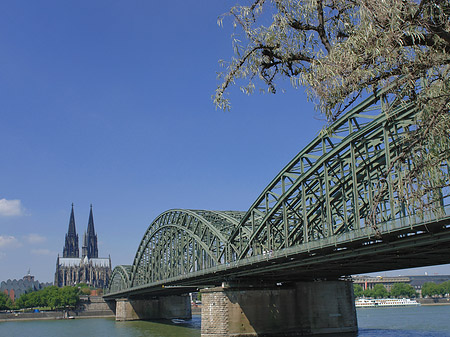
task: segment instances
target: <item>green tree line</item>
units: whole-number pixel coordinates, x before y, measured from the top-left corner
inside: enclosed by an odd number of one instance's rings
[[[379,284],[375,285],[373,289],[368,289],[364,290],[360,284],[354,284],[354,291],[355,297],[371,297],[375,298],[394,297],[416,297],[417,293],[411,285],[403,283],[395,283],[389,293],[383,284]],[[422,297],[447,296],[450,294],[450,281],[448,281],[438,284],[431,282],[427,282],[423,284],[421,289]]]
[[[75,306],[79,300],[80,289],[77,287],[72,287],[68,286],[60,288],[52,285],[41,290],[22,294],[14,303],[11,300],[6,294],[2,293],[0,295],[0,310],[9,309],[18,309],[42,307],[48,307],[53,310],[59,307]]]
[[[430,296],[428,297],[439,296],[445,296],[449,294],[450,294],[450,281],[447,281],[439,284],[437,284],[433,282],[427,282],[423,284],[422,289],[422,296],[425,297]]]
[[[360,284],[354,284],[354,293],[355,297],[363,297],[381,298],[392,297],[396,298],[403,297],[407,297],[409,298],[417,296],[416,292],[412,286],[408,284],[402,283],[397,283],[392,286],[390,293],[382,284],[376,284],[372,289],[368,289],[364,290]]]

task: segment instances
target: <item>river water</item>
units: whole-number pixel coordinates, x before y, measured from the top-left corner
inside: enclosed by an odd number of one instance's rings
[[[18,321],[0,322],[0,337],[11,337],[135,337],[200,337],[201,316],[195,315],[192,320],[185,323],[177,324],[170,321],[157,323],[144,321],[117,322],[113,319],[85,319],[36,321]],[[359,331],[357,337],[450,337],[450,306],[421,306],[409,308],[369,308],[357,309]]]

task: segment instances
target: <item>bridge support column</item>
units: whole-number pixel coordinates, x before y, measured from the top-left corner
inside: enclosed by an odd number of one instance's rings
[[[319,282],[301,282],[288,287],[256,288],[214,288],[202,290],[202,320],[201,337],[249,336],[300,336],[322,334],[353,333],[357,331],[357,323],[352,282],[348,281],[323,281]]]
[[[190,297],[187,295],[181,295],[179,296],[168,296],[150,299],[116,299],[116,321],[143,320],[174,319],[172,318],[187,319],[192,319]]]

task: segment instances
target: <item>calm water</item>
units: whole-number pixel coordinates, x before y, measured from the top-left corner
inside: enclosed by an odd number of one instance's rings
[[[131,322],[116,322],[112,319],[86,319],[64,320],[7,322],[0,322],[0,336],[11,337],[56,337],[60,336],[69,337],[91,336],[100,337],[138,337],[142,336],[155,337],[200,337],[201,316],[195,316],[191,321],[181,324],[174,324],[170,322],[159,323],[139,321]],[[357,310],[359,329],[358,337],[439,337],[450,336],[450,306],[424,306],[411,308],[378,308],[372,309],[366,308]]]

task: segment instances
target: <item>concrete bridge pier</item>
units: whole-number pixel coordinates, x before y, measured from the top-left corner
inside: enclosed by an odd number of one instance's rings
[[[130,299],[126,298],[122,299],[116,299],[116,321],[143,320],[174,319],[174,318],[183,319],[192,319],[190,297],[187,295],[167,296],[148,299]]]
[[[352,283],[351,281],[322,281],[318,282],[299,282],[286,287],[224,287],[206,289],[202,290],[202,320],[201,337],[250,336],[278,337],[285,336],[306,336],[310,335],[348,333],[357,335],[357,322]]]

